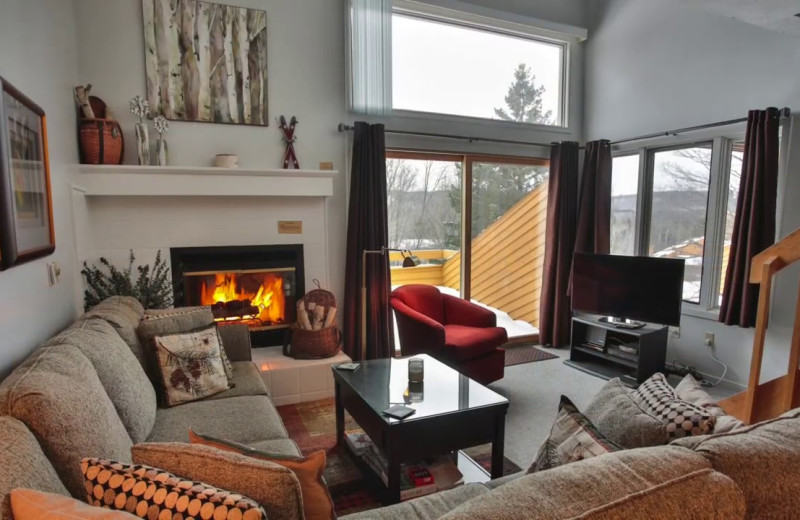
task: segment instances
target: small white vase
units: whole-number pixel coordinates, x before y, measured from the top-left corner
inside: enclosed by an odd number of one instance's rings
[[[165,138],[159,138],[156,142],[156,161],[158,166],[167,166],[168,162],[168,144]]]
[[[139,165],[150,165],[150,153],[148,127],[142,123],[137,123],[135,126],[135,130],[137,145],[137,153]]]

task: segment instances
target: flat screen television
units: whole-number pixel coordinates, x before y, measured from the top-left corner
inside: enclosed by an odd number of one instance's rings
[[[637,321],[676,326],[680,325],[684,270],[684,260],[633,256],[600,255],[576,253],[573,260],[572,287],[572,306],[574,311],[597,314],[623,320]]]

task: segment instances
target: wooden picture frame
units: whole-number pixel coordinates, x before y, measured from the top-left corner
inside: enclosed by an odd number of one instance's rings
[[[55,251],[55,239],[45,113],[39,106],[0,76],[0,269],[7,269],[18,264],[51,254]]]

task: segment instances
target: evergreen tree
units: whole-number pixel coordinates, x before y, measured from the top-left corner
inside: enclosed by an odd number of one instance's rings
[[[520,63],[514,73],[514,81],[509,88],[505,98],[506,108],[495,108],[494,112],[498,118],[509,121],[544,124],[551,124],[552,110],[543,111],[542,97],[545,91],[545,86],[535,86],[535,77],[527,65]]]

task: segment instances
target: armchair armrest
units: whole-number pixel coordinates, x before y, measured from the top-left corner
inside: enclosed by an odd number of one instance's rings
[[[401,344],[401,355],[412,355],[425,352],[437,352],[443,347],[445,340],[445,331],[444,326],[431,318],[413,309],[398,299],[392,299],[391,304],[395,312]]]
[[[485,328],[490,327],[496,327],[496,315],[492,312],[482,307],[460,298],[445,294],[442,294],[443,300],[445,320],[447,324],[459,325]]]
[[[251,350],[251,345],[249,329],[246,324],[229,324],[227,325],[218,326],[218,330],[227,356],[231,362],[238,361],[252,361]]]

